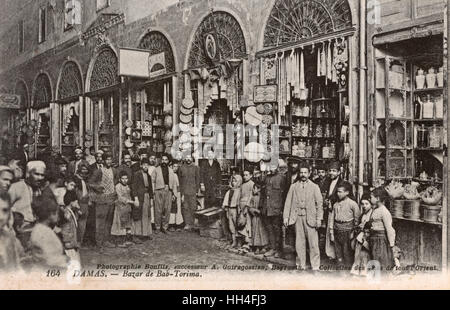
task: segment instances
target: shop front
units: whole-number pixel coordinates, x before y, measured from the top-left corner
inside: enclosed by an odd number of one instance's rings
[[[319,166],[325,166],[332,161],[339,160],[343,168],[344,179],[353,180],[356,156],[351,156],[355,151],[354,126],[358,119],[357,110],[357,78],[351,71],[356,54],[355,28],[352,22],[352,11],[347,1],[317,1],[297,0],[295,1],[276,1],[268,16],[263,35],[263,47],[256,55],[258,61],[255,70],[260,78],[255,82],[253,100],[256,110],[254,117],[258,120],[254,125],[261,122],[269,126],[273,124],[278,125],[279,141],[271,141],[273,147],[278,143],[279,154],[281,158],[293,156],[305,161],[315,170]]]
[[[34,81],[30,117],[30,121],[28,124],[26,131],[26,143],[29,147],[29,154],[30,158],[44,158],[51,153],[52,139],[52,116],[51,105],[53,105],[53,90],[49,76],[45,73],[39,73]]]
[[[213,150],[220,164],[226,180],[232,166],[239,166],[243,158],[239,155],[244,145],[225,142],[236,141],[234,134],[241,134],[239,130],[227,130],[227,125],[240,124],[242,120],[242,108],[247,105],[248,98],[244,84],[248,83],[247,76],[248,65],[247,46],[245,36],[238,20],[230,13],[223,11],[213,11],[201,20],[192,37],[184,70],[185,95],[180,107],[179,120],[181,130],[192,128],[190,133],[196,142],[194,153],[197,158],[206,158],[209,150]],[[190,150],[192,141],[184,141],[181,135],[180,151]]]
[[[177,112],[177,102],[176,97],[178,80],[176,71],[174,55],[171,44],[166,36],[158,31],[149,31],[141,38],[137,49],[121,49],[121,74],[127,76],[126,84],[128,89],[128,99],[123,108],[123,121],[122,132],[124,137],[123,150],[131,150],[131,153],[136,153],[143,149],[157,154],[170,153],[172,144],[172,129],[174,122],[174,116]],[[139,55],[144,64],[137,62],[131,63],[131,71],[125,72],[127,60],[132,59],[133,55]],[[138,67],[142,67],[144,72],[140,77],[138,72],[132,72]]]
[[[54,138],[52,141],[53,146],[64,156],[71,157],[76,146],[83,146],[88,147],[92,146],[92,140],[83,140],[84,133],[83,128],[84,121],[83,100],[84,86],[81,72],[77,63],[69,60],[63,64],[58,81],[56,96],[56,102],[53,106],[52,111],[53,130],[52,135]]]
[[[0,93],[0,125],[1,123],[0,132],[1,136],[0,141],[0,164],[7,164],[8,159],[9,155],[13,152],[16,145],[18,141],[18,135],[20,128],[20,120],[18,110],[19,112],[22,105],[20,96],[3,93]]]
[[[397,233],[396,243],[404,253],[406,262],[410,264],[441,269],[446,267],[446,231],[447,198],[444,194],[448,177],[447,172],[448,162],[445,138],[447,130],[447,99],[445,90],[446,60],[444,54],[444,24],[440,18],[392,31],[375,34],[372,39],[373,49],[373,94],[374,98],[372,131],[374,139],[373,144],[374,179],[380,184],[385,184],[393,200],[390,209],[394,219],[394,227]]]
[[[109,152],[113,155],[113,159],[116,164],[120,161],[120,155],[122,137],[120,129],[122,121],[121,116],[121,111],[122,93],[120,79],[118,73],[118,57],[115,51],[109,45],[100,47],[97,52],[90,65],[86,82],[85,105],[85,128],[83,137],[81,137],[86,146],[94,146],[96,150],[102,150],[105,152]]]

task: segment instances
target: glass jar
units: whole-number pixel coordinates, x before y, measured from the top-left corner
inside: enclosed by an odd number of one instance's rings
[[[305,146],[306,148],[305,142],[301,141],[299,141],[298,146],[298,157],[303,158],[305,157]]]
[[[297,120],[294,127],[293,131],[293,135],[296,136],[300,136],[301,132],[301,123],[299,119],[297,119]]]
[[[428,95],[427,98],[426,102],[423,103],[422,110],[423,108],[422,115],[423,119],[432,119],[434,116],[434,104],[432,100],[430,95]]]
[[[336,156],[336,147],[335,143],[330,143],[329,152],[329,158],[335,158]]]
[[[300,136],[305,137],[307,137],[308,136],[308,132],[309,126],[307,121],[305,120],[304,119],[301,125],[301,131]]]
[[[323,131],[322,122],[320,119],[319,121],[316,125],[315,130],[314,137],[320,138],[323,137]]]
[[[326,123],[324,127],[323,133],[324,137],[328,138],[331,137],[332,137],[331,134],[331,127],[329,123]]]
[[[442,143],[441,136],[441,128],[437,126],[435,123],[429,132],[429,147],[432,148],[441,148],[441,141]]]
[[[312,158],[312,146],[309,139],[307,141],[306,139],[305,153],[305,157],[308,158]]]
[[[322,149],[322,158],[326,159],[330,158],[329,149],[328,143],[326,142]]]
[[[418,128],[417,133],[418,134],[417,141],[417,147],[420,148],[427,148],[428,146],[428,129],[422,123],[421,127]]]
[[[305,102],[302,110],[302,116],[305,117],[309,117],[310,112],[310,108],[309,107]]]
[[[315,158],[320,158],[322,152],[321,151],[321,146],[318,140],[316,140],[313,146],[312,151],[312,157]]]

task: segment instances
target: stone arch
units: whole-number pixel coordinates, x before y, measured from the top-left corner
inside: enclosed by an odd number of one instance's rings
[[[260,48],[268,48],[281,46],[317,36],[331,33],[343,30],[349,29],[353,26],[352,17],[354,9],[350,4],[348,0],[273,0],[273,4],[267,16],[260,40]]]
[[[95,56],[90,63],[86,80],[85,85],[86,92],[90,92],[118,84],[120,82],[120,78],[118,74],[118,55],[116,50],[112,46],[108,45],[99,49]]]
[[[81,67],[78,62],[72,59],[69,59],[64,62],[60,70],[57,83],[55,100],[59,100],[76,96],[81,95],[84,91],[84,84],[82,72]]]
[[[30,107],[29,98],[29,92],[28,87],[26,83],[23,79],[18,79],[15,85],[14,92],[14,94],[20,96],[21,100],[21,109],[26,109],[26,108]]]
[[[248,37],[242,27],[242,23],[236,15],[228,10],[221,8],[206,14],[195,27],[191,35],[185,60],[184,68],[187,69],[207,65],[208,62],[204,53],[203,44],[203,34],[213,31],[214,24],[217,30],[217,34],[220,48],[224,50],[220,52],[225,53],[222,58],[244,58],[247,54],[247,47]],[[224,48],[221,44],[222,44],[226,47]]]
[[[47,72],[40,72],[36,77],[33,84],[32,94],[32,98],[31,107],[34,108],[40,108],[48,106],[53,99],[53,90],[50,77]]]
[[[176,46],[173,41],[170,37],[167,32],[160,28],[155,27],[151,27],[138,38],[137,48],[146,50],[150,51],[151,55],[157,54],[163,52],[165,53],[166,61],[166,68],[168,73],[176,72],[179,67],[178,56],[177,58]]]

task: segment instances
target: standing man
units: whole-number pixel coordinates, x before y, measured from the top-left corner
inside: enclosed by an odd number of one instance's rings
[[[26,178],[11,185],[9,192],[11,199],[12,209],[11,207],[12,212],[16,212],[22,214],[24,218],[24,223],[23,227],[32,226],[36,219],[32,207],[33,201],[42,194],[41,190],[44,184],[46,166],[44,162],[40,161],[29,161],[26,166]]]
[[[283,216],[283,222],[285,227],[295,224],[296,236],[297,268],[301,270],[306,270],[306,242],[309,246],[309,250],[310,260],[313,271],[318,271],[320,266],[320,258],[318,230],[321,225],[323,213],[323,209],[322,205],[323,201],[322,195],[317,184],[309,180],[310,174],[309,166],[303,165],[300,168],[300,180],[291,185],[285,202]]]
[[[324,209],[324,225],[326,226],[325,231],[325,252],[328,257],[332,259],[336,259],[335,248],[331,241],[330,223],[329,218],[329,214],[332,210],[334,204],[339,201],[338,194],[337,196],[338,187],[341,186],[344,181],[341,177],[340,164],[337,160],[329,164],[328,171],[328,176],[324,182],[323,188],[325,192]],[[353,191],[350,191],[348,197],[353,200]]]
[[[133,174],[131,155],[127,152],[124,152],[123,155],[123,163],[118,167],[118,171],[119,175],[122,171],[127,174],[129,186],[130,185],[131,185]]]
[[[85,160],[83,158],[83,151],[81,147],[76,147],[74,151],[74,157],[75,159],[73,161],[69,162],[68,169],[67,169],[69,174],[71,175],[75,175],[78,171],[79,165],[82,164],[89,165],[89,163]]]
[[[151,239],[152,230],[150,209],[153,204],[153,191],[151,178],[148,172],[149,163],[148,158],[143,158],[141,162],[141,170],[137,172],[133,175],[133,180],[131,184],[131,188],[132,196],[139,206],[140,207],[132,206],[132,228],[133,242],[138,243],[142,243],[142,240],[147,239]]]
[[[215,158],[214,150],[209,150],[207,154],[207,160],[200,162],[200,184],[201,190],[205,192],[205,208],[217,206],[217,196],[216,198],[217,187],[222,183],[221,174],[221,170],[220,165]]]
[[[99,169],[94,171],[89,181],[90,184],[99,184],[100,186],[94,198],[96,205],[96,240],[97,246],[115,247],[114,243],[110,242],[110,234],[113,221],[115,202],[117,195],[115,189],[115,184],[117,183],[118,177],[117,171],[112,166],[113,159],[111,153],[104,153],[102,157],[104,165]]]
[[[283,193],[286,182],[286,177],[278,172],[277,166],[272,166],[270,172],[265,181],[265,193],[266,197],[262,212],[263,220],[267,229],[269,238],[269,244],[270,250],[264,254],[267,257],[273,256],[277,258],[282,257],[282,216],[284,200]]]
[[[98,150],[95,154],[95,163],[94,163],[89,166],[90,170],[91,175],[95,170],[100,170],[103,165],[103,156],[104,152],[102,150]]]
[[[193,159],[191,155],[187,155],[185,159],[185,163],[179,168],[179,177],[183,218],[186,224],[184,228],[186,230],[191,230],[194,225],[194,213],[197,208],[197,193],[200,187],[200,168],[193,163]]]
[[[139,161],[132,165],[131,168],[133,172],[133,174],[141,170],[141,162],[144,158],[148,158],[148,154],[146,149],[140,149],[138,153],[139,153]]]
[[[291,185],[298,181],[299,175],[299,159],[293,157],[288,159],[288,171],[286,175],[286,184],[284,188],[283,196],[285,200]],[[290,227],[283,227],[284,233],[284,243],[290,247],[295,248],[295,230],[292,226]]]
[[[155,232],[157,234],[159,229],[162,233],[167,233],[169,223],[172,200],[174,196],[173,192],[176,186],[176,177],[173,171],[169,166],[169,158],[167,154],[163,154],[161,158],[161,165],[155,168],[152,174],[152,180],[155,185],[154,189],[155,205],[154,211],[155,217],[155,223],[156,227]]]

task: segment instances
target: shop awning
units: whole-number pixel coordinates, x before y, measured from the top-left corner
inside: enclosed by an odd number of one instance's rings
[[[443,20],[439,20],[426,23],[420,23],[416,22],[411,24],[405,23],[405,27],[401,29],[397,29],[391,30],[388,29],[381,33],[374,35],[373,40],[373,45],[376,46],[395,43],[412,39],[427,37],[442,34],[444,29]]]
[[[20,97],[17,95],[15,95],[0,93],[0,108],[9,109],[20,109]]]

